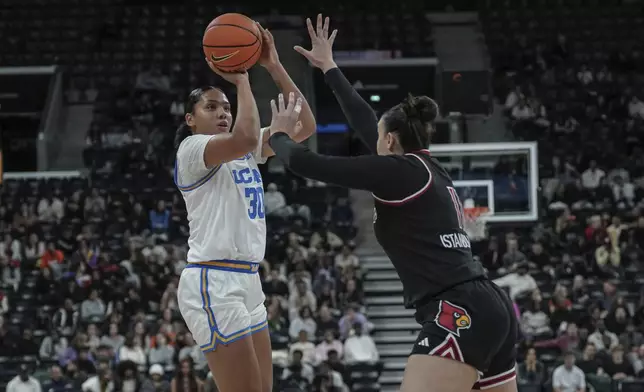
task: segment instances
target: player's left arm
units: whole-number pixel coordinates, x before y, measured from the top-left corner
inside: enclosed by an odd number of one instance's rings
[[[267,30],[260,25],[256,24],[262,35],[263,41],[262,53],[259,62],[262,66],[266,68],[280,91],[285,96],[289,96],[290,93],[294,93],[296,98],[301,96],[302,100],[302,110],[300,114],[298,126],[289,134],[295,142],[300,143],[304,141],[315,133],[317,126],[315,118],[309,104],[280,61],[275,45],[273,35]],[[262,149],[261,156],[265,158],[275,155],[268,143],[269,133],[267,128],[263,128],[260,136]]]
[[[417,191],[426,183],[428,179],[417,176],[408,176],[410,161],[396,155],[366,155],[355,157],[330,156],[314,153],[304,145],[295,143],[285,132],[272,133],[269,139],[270,145],[278,158],[293,172],[304,177],[344,187],[370,191],[379,197],[388,200],[396,200],[405,198]]]

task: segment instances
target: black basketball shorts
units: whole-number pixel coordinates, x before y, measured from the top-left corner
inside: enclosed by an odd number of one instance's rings
[[[472,388],[482,390],[498,386],[516,379],[515,366],[518,323],[511,300],[503,290],[487,279],[481,279],[460,284],[447,290],[417,307],[416,320],[423,326],[410,355],[433,355],[452,359],[471,365],[479,371],[479,380]]]

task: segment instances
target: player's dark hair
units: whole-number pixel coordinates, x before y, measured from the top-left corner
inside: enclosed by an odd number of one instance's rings
[[[439,111],[437,103],[432,99],[426,96],[414,96],[409,94],[401,103],[391,108],[382,116],[385,126],[386,132],[393,132],[397,133],[401,146],[405,152],[410,152],[428,148],[431,140],[431,135],[433,131],[433,123],[436,119]]]
[[[203,86],[192,90],[184,104],[184,115],[188,113],[193,113],[195,105],[199,102],[205,93],[212,90],[218,90],[223,92],[220,88],[213,86]],[[193,132],[189,125],[184,121],[183,121],[178,128],[175,135],[174,146],[176,150],[184,139],[190,136]]]

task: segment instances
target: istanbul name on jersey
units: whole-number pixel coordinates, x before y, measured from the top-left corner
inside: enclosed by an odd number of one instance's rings
[[[186,204],[190,229],[189,248],[187,262],[201,262],[215,260],[236,260],[252,262],[258,262],[264,259],[266,243],[266,231],[263,183],[256,159],[261,160],[261,145],[253,152],[233,161],[227,162],[213,168],[206,168],[204,160],[205,148],[212,135],[195,134],[185,139],[181,144],[177,152],[175,168],[175,182],[182,194]]]
[[[401,200],[384,200],[375,196],[374,229],[376,237],[394,265],[403,283],[405,305],[412,308],[421,300],[435,295],[453,286],[486,275],[482,266],[479,262],[473,260],[470,241],[463,228],[463,209],[457,193],[449,176],[439,163],[430,157],[427,151],[396,157],[409,162],[407,169],[396,174],[400,176],[407,176],[410,182],[419,176],[427,179],[423,188]]]

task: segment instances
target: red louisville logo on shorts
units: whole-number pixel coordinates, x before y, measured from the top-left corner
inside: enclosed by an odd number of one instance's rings
[[[441,300],[439,304],[439,310],[434,321],[440,327],[457,336],[460,336],[460,330],[469,329],[472,321],[467,311],[463,308],[448,301]]]

